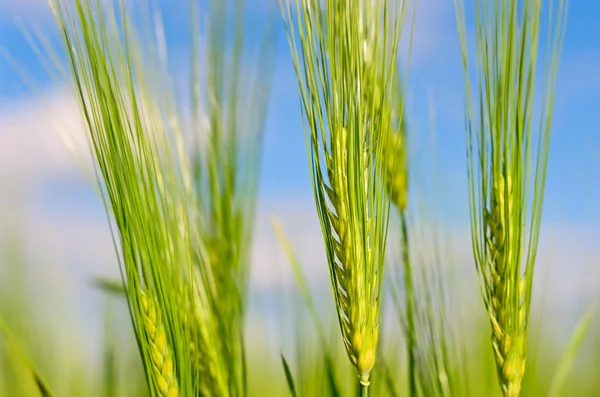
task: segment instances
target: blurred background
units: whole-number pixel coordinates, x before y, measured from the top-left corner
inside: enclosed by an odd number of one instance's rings
[[[60,47],[60,38],[45,0],[0,0],[0,306],[13,330],[22,330],[32,345],[32,356],[60,357],[74,371],[83,371],[88,378],[96,365],[102,365],[103,341],[114,339],[124,357],[133,357],[128,365],[135,367],[136,346],[132,341],[127,310],[120,300],[97,289],[91,281],[96,277],[119,279],[118,266],[103,206],[94,188],[85,153],[74,154],[70,148],[86,134],[66,78],[49,74],[22,30],[40,31],[51,46]],[[600,45],[599,2],[591,0],[571,0],[567,33],[559,75],[540,247],[536,270],[533,333],[543,329],[540,342],[558,358],[581,315],[594,303],[600,302],[600,155]],[[316,300],[332,326],[336,326],[321,233],[314,205],[296,79],[276,1],[248,0],[248,20],[275,20],[277,28],[276,64],[265,135],[251,275],[250,308],[247,318],[250,357],[275,357],[292,342],[290,312],[294,310],[295,281],[289,265],[271,229],[269,216],[278,215],[299,257]],[[419,0],[417,8],[408,83],[406,115],[411,148],[410,163],[415,170],[425,166],[435,146],[438,179],[443,183],[435,200],[440,214],[439,226],[447,236],[456,272],[453,287],[468,318],[484,319],[471,248],[466,173],[462,69],[453,0]],[[161,0],[161,7],[169,42],[171,67],[185,76],[186,33],[175,27],[187,24],[185,1]],[[597,321],[574,365],[582,377],[600,353],[600,329]],[[49,363],[39,369],[47,378],[68,377]],[[277,361],[270,370],[282,385],[284,381]],[[587,395],[600,395],[599,383],[589,384]],[[552,371],[557,361],[541,361]],[[403,54],[409,44],[403,41]]]

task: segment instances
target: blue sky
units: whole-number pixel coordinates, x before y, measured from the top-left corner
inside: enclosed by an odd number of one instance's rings
[[[556,109],[547,205],[552,214],[582,220],[600,217],[600,211],[594,204],[597,200],[599,191],[595,184],[586,181],[597,180],[600,173],[600,162],[597,155],[600,149],[600,27],[597,21],[600,10],[600,3],[592,0],[571,0],[568,29],[556,96]],[[450,192],[449,202],[460,207],[461,218],[465,214],[464,195],[460,193],[465,184],[462,69],[452,0],[421,0],[418,6],[412,66],[409,73],[409,94],[408,116],[414,141],[420,141],[429,131],[429,101],[433,99],[436,118],[436,133],[439,139],[440,160],[449,183],[462,186]],[[272,99],[267,123],[262,188],[263,196],[302,196],[311,197],[302,127],[295,78],[283,30],[278,22],[278,44]],[[0,0],[0,48],[6,49],[35,78],[37,87],[46,90],[58,89],[57,84],[49,79],[24,39],[14,18],[18,18],[24,23],[39,26],[53,42],[58,43],[56,32],[52,28],[52,21],[43,0],[26,0],[20,6],[11,0]],[[0,62],[0,101],[7,103],[16,99],[35,95],[21,83],[10,62]],[[185,18],[184,1],[179,1],[181,8],[165,7],[168,32],[174,54],[183,53],[186,44],[182,36],[187,33],[178,28]],[[265,20],[265,14],[278,19],[278,9],[272,2],[256,0],[250,2],[249,20],[252,27]],[[61,191],[70,184],[63,181]],[[418,167],[418,159],[413,159]]]
[[[596,204],[600,196],[600,162],[600,35],[600,2],[592,0],[572,0],[556,96],[556,109],[546,199],[546,221],[587,226],[600,223],[600,207]],[[421,150],[428,140],[431,102],[435,113],[435,124],[440,168],[443,172],[446,190],[440,201],[448,220],[453,224],[463,227],[467,224],[466,180],[462,66],[452,0],[420,0],[418,4],[411,67],[409,73],[407,114],[412,142],[416,148],[412,159],[415,169],[427,161]],[[312,197],[296,81],[277,5],[270,1],[249,0],[249,34],[256,33],[269,17],[276,23],[278,42],[271,103],[267,120],[261,186],[261,206],[267,210],[279,208],[281,203],[301,203],[312,215]],[[52,131],[44,132],[34,121],[40,117],[35,111],[40,95],[24,85],[10,62],[0,60],[0,116],[0,146],[0,154],[7,153],[16,158],[10,167],[22,167],[47,155],[43,150],[37,156],[35,147],[61,141]],[[0,0],[0,49],[6,52],[33,77],[38,90],[49,97],[64,90],[64,83],[50,80],[20,32],[17,21],[40,29],[49,41],[58,45],[58,36],[44,0]],[[64,172],[64,163],[54,175],[50,170],[55,169],[41,164],[38,168],[46,174],[30,183],[28,202],[39,210],[58,214],[75,213],[80,217],[98,220],[104,216],[95,194],[76,172]],[[186,23],[185,0],[163,1],[165,22],[173,56],[174,71],[185,71],[186,31],[181,29]],[[67,158],[54,161],[67,163],[71,160]],[[11,115],[8,126],[2,123]]]

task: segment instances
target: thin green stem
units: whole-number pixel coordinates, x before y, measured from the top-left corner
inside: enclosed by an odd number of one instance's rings
[[[415,303],[414,294],[412,269],[408,236],[408,224],[406,210],[400,211],[401,225],[402,253],[403,258],[404,274],[404,280],[406,291],[406,318],[407,316],[406,346],[408,358],[408,375],[407,380],[408,384],[409,396],[416,396],[416,376],[414,350],[415,325],[414,318],[414,307]]]
[[[361,393],[360,392],[361,397],[368,397],[369,393],[369,386],[364,384],[360,383],[360,387]]]

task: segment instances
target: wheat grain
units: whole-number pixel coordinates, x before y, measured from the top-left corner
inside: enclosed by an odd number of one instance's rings
[[[378,313],[369,299],[364,299],[368,293],[365,289],[365,269],[374,262],[374,253],[370,248],[363,245],[362,239],[353,237],[359,234],[365,234],[366,230],[359,230],[350,218],[351,208],[351,198],[345,194],[350,188],[348,178],[348,171],[345,166],[348,160],[347,146],[348,138],[346,128],[341,128],[331,156],[326,163],[331,187],[324,185],[333,209],[327,212],[328,221],[335,233],[328,236],[333,243],[335,258],[338,263],[332,266],[337,282],[335,286],[338,299],[338,306],[344,343],[351,361],[357,368],[362,384],[368,384],[369,374],[374,364],[378,333],[376,326]],[[366,152],[359,168],[368,170]],[[373,224],[373,219],[366,219],[367,225]]]
[[[161,396],[168,397],[179,397],[179,392],[178,383],[176,377],[172,354],[168,339],[161,316],[160,310],[157,306],[155,298],[147,296],[144,292],[140,291],[140,298],[144,322],[144,329],[149,343],[150,355],[152,363],[155,386]]]
[[[506,260],[513,257],[511,250],[517,249],[514,245],[506,243],[507,226],[505,221],[514,214],[515,204],[514,192],[512,186],[512,180],[508,176],[507,183],[501,175],[494,181],[491,205],[491,209],[485,213],[484,222],[488,234],[485,245],[487,250],[488,266],[491,272],[490,301],[489,313],[492,326],[492,345],[502,388],[506,396],[519,396],[521,383],[525,370],[525,319],[526,309],[524,305],[525,280],[521,278],[516,289],[511,281],[512,274]],[[515,300],[519,302],[517,307],[513,304]],[[512,315],[514,310],[518,312],[517,316]]]

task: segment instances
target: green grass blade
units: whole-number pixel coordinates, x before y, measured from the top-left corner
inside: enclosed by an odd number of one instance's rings
[[[297,396],[296,389],[292,373],[286,360],[283,354],[280,355],[281,359],[282,365],[286,379],[287,384],[289,392],[292,397],[296,397]]]
[[[114,280],[101,277],[94,277],[91,281],[92,286],[108,294],[119,296],[126,297],[126,290],[121,281]]]
[[[380,359],[379,364],[380,362],[380,367],[383,373],[383,377],[385,382],[386,389],[390,397],[399,397],[397,390],[396,381],[387,363],[384,359]]]
[[[330,397],[338,397],[342,395],[339,388],[336,378],[335,369],[335,362],[330,351],[324,346],[323,358],[325,365],[326,376],[327,382],[327,386],[329,393]]]
[[[331,396],[339,396],[340,392],[337,384],[335,372],[335,363],[326,341],[325,329],[319,317],[315,302],[309,289],[307,281],[298,258],[293,249],[289,240],[286,235],[278,218],[271,215],[271,224],[277,238],[291,266],[298,287],[301,293],[304,303],[308,310],[318,335],[321,350],[323,351],[323,359],[325,367],[328,389]]]
[[[53,395],[46,383],[36,369],[18,343],[11,331],[6,321],[3,316],[0,316],[0,334],[4,334],[5,343],[8,342],[8,346],[17,358],[26,368],[37,388],[41,397],[52,397]]]
[[[113,324],[111,318],[112,311],[107,308],[104,315],[103,365],[103,388],[105,397],[117,396],[117,387],[119,374],[117,366],[115,335],[112,328]],[[124,296],[124,291],[122,291],[122,296]]]
[[[566,382],[569,371],[570,371],[576,356],[580,349],[585,339],[588,335],[592,327],[593,322],[597,314],[598,310],[595,306],[587,310],[579,321],[561,358],[557,369],[550,386],[548,396],[551,397],[557,397],[561,396]]]
[[[324,343],[325,339],[325,330],[321,322],[314,300],[310,291],[300,262],[293,249],[289,240],[286,235],[278,218],[274,216],[271,216],[271,224],[279,243],[282,248],[287,259],[290,264],[295,278],[296,284],[302,296],[304,302],[308,310],[321,342]]]

